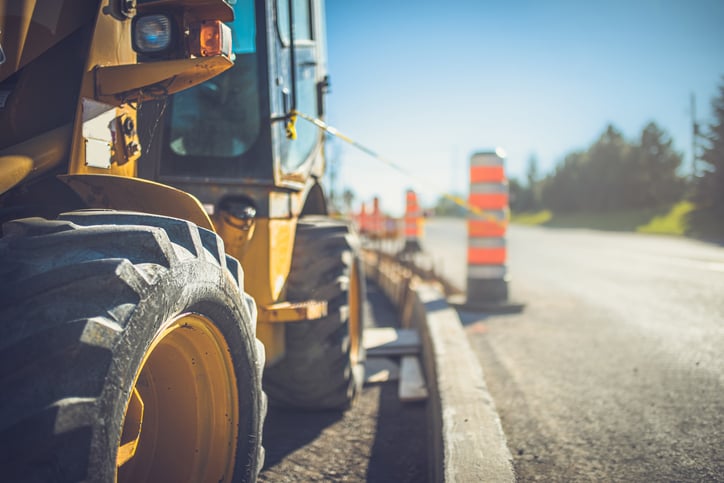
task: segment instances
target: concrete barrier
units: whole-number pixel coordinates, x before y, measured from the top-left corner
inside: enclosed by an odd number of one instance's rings
[[[367,274],[373,278],[391,301],[398,307],[403,327],[414,327],[418,329],[422,344],[422,357],[430,398],[428,402],[430,480],[437,482],[515,482],[512,460],[495,406],[486,386],[482,369],[470,346],[456,310],[449,306],[439,284],[433,281],[423,281],[397,262],[391,256],[376,252],[366,252],[365,259]]]

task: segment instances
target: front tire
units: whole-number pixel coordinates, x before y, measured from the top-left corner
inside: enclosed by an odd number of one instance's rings
[[[254,337],[256,311],[253,301],[243,293],[239,263],[225,255],[222,241],[213,233],[185,221],[152,215],[91,210],[62,214],[59,220],[27,219],[6,223],[0,245],[0,319],[4,333],[0,349],[0,464],[5,479],[31,481],[246,481],[255,479],[263,463],[261,433],[266,401],[260,388],[264,349]]]

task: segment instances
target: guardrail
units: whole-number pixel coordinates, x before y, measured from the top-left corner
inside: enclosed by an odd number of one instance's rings
[[[363,259],[367,276],[376,282],[384,293],[398,309],[402,328],[417,328],[421,337],[423,366],[430,396],[427,407],[429,427],[429,468],[430,482],[515,482],[512,460],[495,406],[485,384],[482,369],[469,344],[456,310],[448,305],[441,283],[427,277],[408,262],[403,263],[394,256],[379,251],[365,250]]]

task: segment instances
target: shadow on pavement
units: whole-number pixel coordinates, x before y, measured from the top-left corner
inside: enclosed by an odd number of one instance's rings
[[[365,313],[364,319],[365,321],[365,327],[395,327],[399,326],[399,318],[397,314],[397,310],[394,306],[385,296],[377,285],[372,281],[368,279],[367,284],[366,302],[364,307]]]
[[[460,309],[457,310],[460,321],[464,327],[476,323],[481,322],[485,322],[490,316],[490,314],[478,312],[474,312]]]
[[[344,411],[311,411],[273,407],[269,407],[268,414],[264,426],[263,441],[273,441],[274,445],[265,445],[266,455],[264,468],[273,467],[291,453],[317,439],[324,429],[343,419]]]
[[[428,471],[426,402],[401,403],[398,396],[398,383],[392,382],[382,384],[379,399],[379,412],[375,437],[367,473],[367,482],[426,483],[428,479]]]

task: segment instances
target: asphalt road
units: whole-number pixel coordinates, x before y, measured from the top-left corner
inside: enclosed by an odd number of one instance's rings
[[[724,481],[724,248],[692,240],[631,234],[512,226],[508,233],[508,244],[511,298],[527,304],[522,314],[494,315],[460,313],[472,346],[477,353],[506,434],[519,481]],[[466,273],[466,228],[462,220],[428,220],[423,246],[450,281],[464,288]]]

